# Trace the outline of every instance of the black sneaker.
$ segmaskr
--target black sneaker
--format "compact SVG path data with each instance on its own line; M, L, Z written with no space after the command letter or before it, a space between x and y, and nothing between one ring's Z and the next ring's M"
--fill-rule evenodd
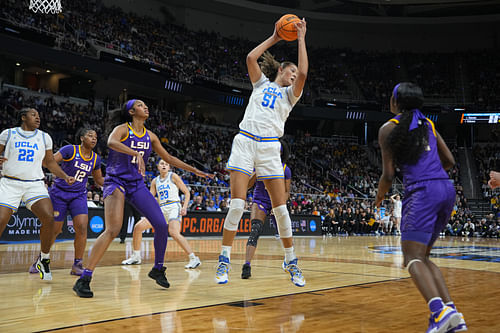
M165 273L166 267L162 267L161 269L157 269L153 267L151 271L148 274L149 277L156 281L157 284L165 288L169 288L171 286L170 285L165 275Z
M245 263L242 268L242 272L241 277L243 279L249 279L247 278L251 277L251 266L249 264Z
M91 298L93 297L93 293L90 288L90 286L91 276L83 276L78 279L73 287L73 289L79 297L86 298Z

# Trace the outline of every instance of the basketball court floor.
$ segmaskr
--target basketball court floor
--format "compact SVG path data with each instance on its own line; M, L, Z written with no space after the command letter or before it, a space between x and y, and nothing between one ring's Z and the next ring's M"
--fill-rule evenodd
M152 239L143 240L143 265L122 266L120 262L131 254L131 239L124 244L113 242L94 274L92 285L94 298L86 299L78 298L71 289L77 278L69 274L73 258L73 242L65 241L56 243L51 253L53 281L41 281L37 275L30 275L27 270L39 252L39 243L0 244L0 332L38 332L42 331L81 332L340 332L426 332L428 316L427 306L414 286L406 270L401 268L402 258L399 247L399 236L358 237L296 237L295 247L307 284L302 289L293 285L289 277L281 268L283 257L280 241L273 238L260 238L256 257L252 264L252 277L246 281L240 278L244 255L246 239L236 239L232 253L232 268L227 285L217 285L214 281L215 267L220 248L220 238L190 239L190 243L202 262L200 269L184 270L188 258L173 240L169 240L167 252L169 289L160 288L147 275L152 266L153 248ZM468 238L441 238L433 254L435 262L441 267L455 302L464 314L470 332L500 333L500 244L498 240ZM94 243L89 240L87 254Z

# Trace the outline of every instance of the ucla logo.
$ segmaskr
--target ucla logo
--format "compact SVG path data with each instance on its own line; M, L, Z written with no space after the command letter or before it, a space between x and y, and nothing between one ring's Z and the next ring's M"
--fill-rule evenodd
M15 142L15 148L31 148L37 150L38 150L38 145L36 143L32 145L30 142L22 141L18 141L20 142Z

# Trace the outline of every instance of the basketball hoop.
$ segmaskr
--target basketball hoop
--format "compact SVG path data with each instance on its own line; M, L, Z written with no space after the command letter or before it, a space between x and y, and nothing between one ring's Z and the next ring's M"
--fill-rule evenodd
M61 0L30 0L30 2L29 9L36 13L39 12L45 14L56 14L61 12L62 11Z

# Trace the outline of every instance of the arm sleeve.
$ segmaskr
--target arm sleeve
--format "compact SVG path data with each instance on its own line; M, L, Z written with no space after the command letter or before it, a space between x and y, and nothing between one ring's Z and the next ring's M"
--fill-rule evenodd
M262 73L260 78L257 82L253 83L252 84L254 89L259 87L265 83L267 81L269 81L267 77Z
M9 137L9 129L7 129L3 130L0 134L0 144L5 145L6 145L8 137Z

